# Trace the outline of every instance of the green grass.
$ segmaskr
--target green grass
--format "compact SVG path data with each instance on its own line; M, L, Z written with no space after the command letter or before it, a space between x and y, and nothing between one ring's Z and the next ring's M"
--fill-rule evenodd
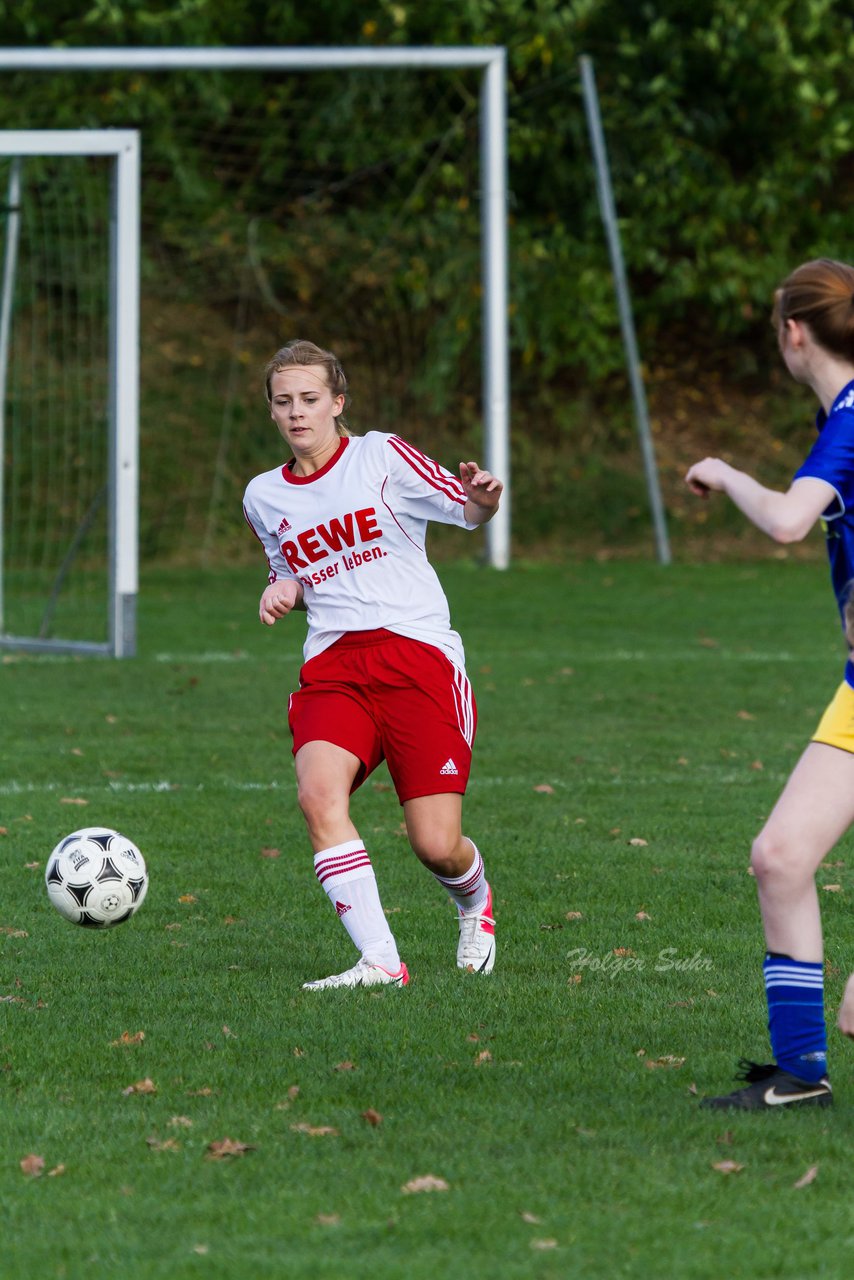
M352 949L312 876L309 846L295 804L284 706L298 669L302 620L263 630L255 618L260 572L148 572L140 599L140 657L127 663L8 655L1 663L0 997L0 1064L0 1274L4 1278L222 1278L647 1277L842 1278L851 1266L850 1153L854 1129L854 1054L831 1030L834 1111L728 1117L700 1112L695 1094L727 1089L738 1055L767 1058L759 917L747 868L749 843L840 678L843 657L824 567L783 562L739 567L629 564L518 567L503 576L451 564L441 568L478 696L481 723L464 823L485 854L499 921L499 964L487 981L456 973L453 913L400 836L400 810L381 772L353 803L413 982L405 992L302 993L300 982L351 963ZM133 922L104 935L66 925L50 907L42 886L45 856L66 831L94 823L120 828L143 848L152 874L148 900ZM843 843L819 878L843 891L824 894L830 1024L854 956L848 911L850 848ZM228 1136L255 1149L233 1160L206 1160L207 1145ZM404 1195L402 1185L431 1173L449 1190ZM27 1179L18 1166L29 1153L45 1159L44 1175ZM125 1096L126 1087L149 1076L157 1093ZM143 1030L144 1043L122 1048L110 1042ZM712 1166L727 1159L744 1166L728 1176ZM793 1185L815 1164L819 1174L808 1187Z

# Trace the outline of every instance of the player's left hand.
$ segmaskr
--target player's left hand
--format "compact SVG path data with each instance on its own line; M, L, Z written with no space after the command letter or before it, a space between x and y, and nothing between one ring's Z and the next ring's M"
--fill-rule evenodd
M487 471L482 469L475 461L460 462L459 472L462 485L468 500L478 507L490 513L497 509L503 488L503 483Z

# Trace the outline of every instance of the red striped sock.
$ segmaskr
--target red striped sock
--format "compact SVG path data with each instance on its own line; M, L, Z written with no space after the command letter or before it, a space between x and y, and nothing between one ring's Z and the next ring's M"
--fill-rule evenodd
M435 877L448 893L461 912L468 914L480 911L487 905L488 887L485 876L483 859L473 841L466 837L471 845L474 853L473 861L467 872L456 878L448 878L437 875Z
M314 859L315 873L355 946L365 958L395 973L400 968L400 958L381 903L373 867L361 841L353 840L316 853Z

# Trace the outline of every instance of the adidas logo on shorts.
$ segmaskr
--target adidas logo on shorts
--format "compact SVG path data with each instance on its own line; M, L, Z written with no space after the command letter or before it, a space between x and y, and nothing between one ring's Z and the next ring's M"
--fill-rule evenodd
M452 758L449 758L442 768L440 770L440 775L449 776L458 776L458 770Z

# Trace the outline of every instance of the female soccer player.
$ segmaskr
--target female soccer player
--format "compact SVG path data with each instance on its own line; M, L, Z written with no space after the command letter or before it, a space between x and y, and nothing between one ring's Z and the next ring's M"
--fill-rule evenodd
M335 355L301 339L277 351L266 368L268 411L293 457L249 482L243 503L246 519L266 550L270 573L259 607L261 621L270 626L297 607L308 612L308 630L298 688L288 702L299 800L314 851L314 871L361 957L343 972L303 984L308 989L407 984L409 977L382 909L372 863L349 813L349 796L385 758L402 807L412 849L448 893L459 916L458 968L486 974L494 968L495 948L492 896L479 850L461 831L462 801L469 774L477 716L459 635L451 629L447 601L424 548L428 519L473 529L489 520L497 508L503 485L472 461L461 463L459 480L399 436L373 431L352 437L343 420L348 384Z
M833 1093L826 1072L827 1041L824 1016L822 932L814 872L854 820L854 626L845 627L850 650L843 680L752 848L752 856L767 947L764 972L773 1063L764 1066L742 1060L743 1087L725 1096L704 1099L702 1106L753 1109L808 1104L831 1105ZM781 544L802 540L820 517L825 527L832 582L844 626L854 571L854 266L821 258L799 266L776 292L772 318L783 360L794 379L811 387L819 402L817 439L786 493L771 490L718 458L707 458L688 469L686 480L693 492L705 498L712 491L724 492L759 529ZM843 1033L854 1038L854 974L848 981L837 1024Z

